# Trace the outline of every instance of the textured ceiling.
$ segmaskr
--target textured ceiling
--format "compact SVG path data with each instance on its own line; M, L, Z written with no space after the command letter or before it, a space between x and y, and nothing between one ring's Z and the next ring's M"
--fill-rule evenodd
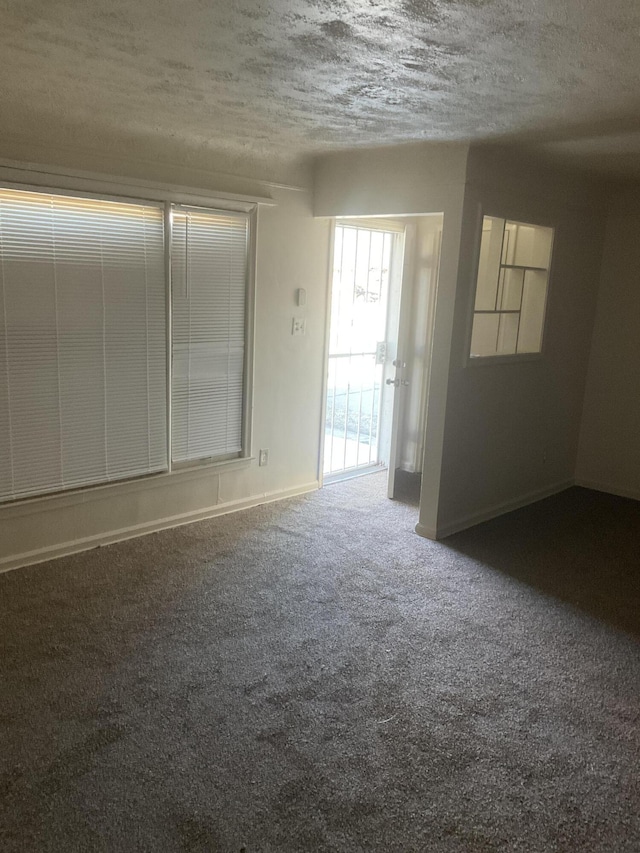
M102 138L164 140L177 148L224 151L234 156L291 158L318 150L419 140L471 140L505 138L543 143L557 155L584 156L590 165L633 170L640 159L640 2L629 0L289 0L0 0L0 120L4 134L58 144L96 146Z

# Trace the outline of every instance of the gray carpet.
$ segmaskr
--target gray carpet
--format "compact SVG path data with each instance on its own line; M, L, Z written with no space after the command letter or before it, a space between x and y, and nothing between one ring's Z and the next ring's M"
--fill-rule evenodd
M380 474L334 485L312 495L173 530L0 576L0 847L1 851L231 851L447 851L550 851L619 853L640 851L639 727L640 683L640 504L577 489L435 544L413 534L417 509L386 500Z

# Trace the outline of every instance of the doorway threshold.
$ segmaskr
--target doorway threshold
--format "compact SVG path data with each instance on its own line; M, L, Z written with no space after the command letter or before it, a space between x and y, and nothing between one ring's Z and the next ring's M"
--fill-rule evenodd
M386 466L379 464L373 464L371 465L348 469L328 474L323 477L323 486L332 484L359 477L387 471Z

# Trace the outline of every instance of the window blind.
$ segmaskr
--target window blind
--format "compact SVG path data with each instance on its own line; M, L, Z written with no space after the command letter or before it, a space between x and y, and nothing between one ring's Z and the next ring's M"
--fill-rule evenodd
M163 209L156 206L0 188L0 501L160 471L167 468L166 437L166 343Z
M244 364L245 356L245 310L247 275L248 219L247 214L176 207L172 210L172 457L175 462L238 455L242 450Z

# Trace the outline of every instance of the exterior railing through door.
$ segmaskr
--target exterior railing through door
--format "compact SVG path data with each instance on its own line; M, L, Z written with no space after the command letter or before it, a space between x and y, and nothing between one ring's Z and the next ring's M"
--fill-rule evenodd
M382 367L376 363L376 350L370 352L348 353L333 353L329 355L325 433L324 470L325 476L339 471L376 465L378 453L377 441Z

